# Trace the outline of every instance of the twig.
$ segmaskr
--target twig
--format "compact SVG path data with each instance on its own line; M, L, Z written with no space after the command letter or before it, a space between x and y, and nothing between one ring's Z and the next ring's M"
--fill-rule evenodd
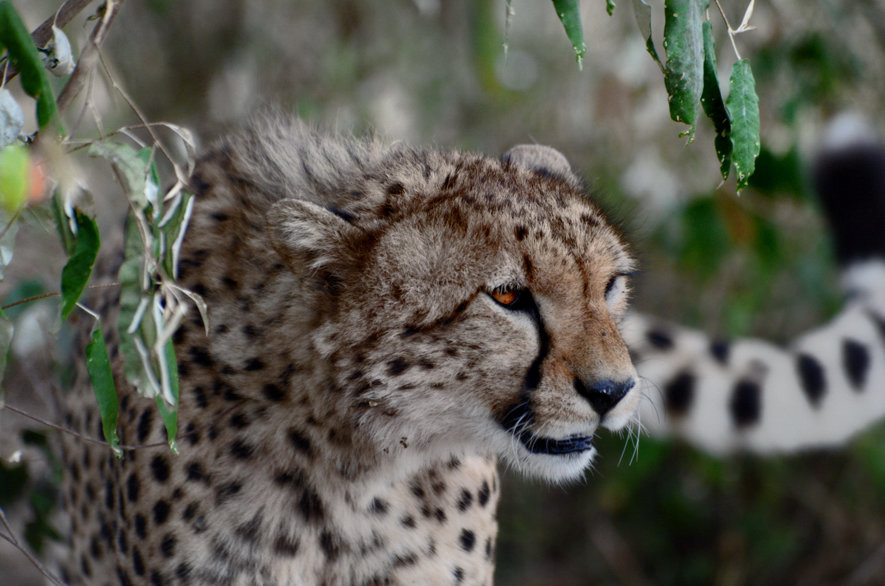
M42 299L61 295L60 291L55 291L33 296L16 301L0 307L0 310L5 310L23 304L35 301ZM119 286L120 284L116 282L111 283L94 285L90 285L85 288L89 289L98 289Z
M54 584L60 586L64 586L62 582L45 568L42 563L38 560L24 547L19 543L10 525L2 508L0 508L0 522L7 533L0 533L0 538L4 539L25 556L38 571L48 580Z
M108 442L96 439L52 422L6 403L0 404L0 408L5 409L52 429L69 435L90 444L105 447L111 446ZM189 432L178 435L176 439L182 439L198 433L220 420L234 410L245 404L246 399L241 399L202 425ZM166 440L152 443L136 445L124 444L117 445L120 449L128 451L166 447L170 446Z
M754 12L755 0L750 0L741 23L738 29L734 29L730 23L719 0L714 0L721 16L728 30L728 34L736 56L739 61L742 58L736 44L735 35L754 29L754 27L748 24Z
M104 41L111 25L125 0L106 0L104 13L92 32L87 43L81 53L80 58L73 73L57 99L58 112L63 112L81 91L88 81L89 75L100 57L100 47Z

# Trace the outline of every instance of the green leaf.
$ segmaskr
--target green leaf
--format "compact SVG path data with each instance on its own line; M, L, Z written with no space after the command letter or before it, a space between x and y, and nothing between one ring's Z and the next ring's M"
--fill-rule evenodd
M736 62L733 67L730 79L730 89L726 104L727 109L732 121L731 126L731 140L733 147L733 159L737 176L738 190L745 188L755 168L755 161L760 151L760 125L758 99L755 89L755 81L748 61L744 59Z
M665 72L665 83L667 91L671 118L675 121L686 124L690 127L684 134L691 141L693 137L698 107L703 87L704 52L702 26L705 4L704 0L665 0L665 13L664 47L667 57Z
M652 34L651 9L645 0L633 0L633 7L636 20L641 33L646 42L646 49L653 59L663 70L664 66L658 54L654 43Z
M161 396L156 397L157 404L167 432L167 436L170 448L173 453L178 454L178 449L176 439L178 428L177 418L178 414L179 384L177 366L173 343L170 339L164 346L164 352L166 369L166 374L171 386L172 393L175 399L175 406L171 408L167 405Z
M40 128L45 127L57 114L57 107L49 80L38 52L29 33L15 9L9 1L3 0L0 4L0 44L8 51L10 64L20 71L21 83L26 93L37 100L37 120Z
M721 174L724 180L728 178L731 167L732 148L731 137L731 121L722 96L719 84L715 51L715 45L712 33L712 24L706 20L703 24L704 59L703 90L701 98L701 104L705 113L712 123L715 131L714 146L720 165Z
M606 0L606 10L608 15L611 16L616 6L614 0Z
M109 357L100 326L97 324L93 330L90 343L86 346L86 367L91 381L98 405L102 423L103 434L117 459L123 458L116 429L119 412L119 406L117 393L113 378Z
M89 155L106 159L110 163L117 173L126 195L138 209L143 210L151 203L146 195L148 180L148 166L140 157L138 152L128 145L108 140L92 142L88 150Z
M142 280L144 254L136 221L131 215L126 224L124 247L124 261L118 271L118 281L120 285L120 306L117 326L120 339L120 352L123 357L124 374L127 381L134 386L140 395L151 397L156 394L156 384L145 369L136 339L143 335L142 325L149 329L153 321L142 318L130 334L129 330L143 302L148 295L144 291Z
M180 196L170 208L160 228L165 237L166 244L164 253L163 266L166 276L177 279L177 272L178 256L186 229L193 207L193 195L182 191Z
M62 299L61 312L62 320L66 319L78 301L89 279L100 245L100 239L98 227L96 222L78 210L75 211L78 230L75 237L74 251L62 271L61 286L61 293Z
M586 52L586 47L584 40L578 0L553 0L553 4L557 14L565 29L568 38L571 43L576 55L576 58L579 68L582 68L583 58Z

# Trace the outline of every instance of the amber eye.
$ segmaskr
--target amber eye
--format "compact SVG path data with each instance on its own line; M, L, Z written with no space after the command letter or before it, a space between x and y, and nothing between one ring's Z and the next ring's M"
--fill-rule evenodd
M494 291L490 294L495 300L502 305L507 306L512 305L517 300L518 296L518 291L509 290L507 291Z

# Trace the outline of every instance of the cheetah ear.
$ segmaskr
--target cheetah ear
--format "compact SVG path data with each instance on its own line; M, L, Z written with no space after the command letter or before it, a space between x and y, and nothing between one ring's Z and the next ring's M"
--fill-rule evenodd
M533 171L542 176L555 176L565 179L575 179L567 158L557 150L551 147L534 144L516 145L503 155L502 160Z
M349 222L350 216L346 212L330 209L302 200L285 199L272 206L268 213L266 221L271 245L297 275L317 280L320 286L332 292L344 281L349 267L353 266L353 255L358 254L363 233Z

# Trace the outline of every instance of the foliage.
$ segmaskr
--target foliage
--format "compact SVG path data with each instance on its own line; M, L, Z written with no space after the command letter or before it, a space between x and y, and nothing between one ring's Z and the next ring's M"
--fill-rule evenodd
M666 0L665 5L665 24L663 41L666 57L665 65L660 58L652 35L651 9L646 0L633 0L633 9L648 52L662 70L667 91L670 115L673 120L689 126L683 134L691 142L694 137L699 103L715 129L714 147L721 164L722 180L728 179L733 162L736 171L738 192L746 187L755 167L755 162L760 150L759 112L754 78L748 61L739 57L731 72L728 99L723 103L717 69L712 24L705 16L709 8L708 0ZM553 0L554 7L572 45L580 68L586 51L577 0ZM740 27L735 30L726 21L732 41L735 34L750 30L749 22L755 3L751 0ZM605 7L610 16L615 4L608 0Z

